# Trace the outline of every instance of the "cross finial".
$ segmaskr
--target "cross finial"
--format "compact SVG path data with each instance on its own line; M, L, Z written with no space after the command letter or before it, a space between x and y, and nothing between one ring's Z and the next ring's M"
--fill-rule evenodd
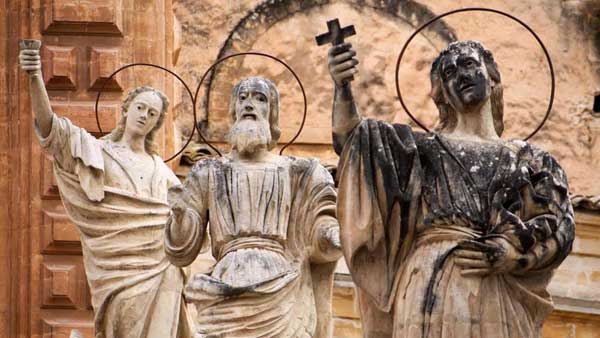
M342 28L340 28L340 24L337 18L327 22L328 32L316 36L316 41L319 46L329 43L335 46L343 43L345 38L349 37L356 34L354 26L352 25Z

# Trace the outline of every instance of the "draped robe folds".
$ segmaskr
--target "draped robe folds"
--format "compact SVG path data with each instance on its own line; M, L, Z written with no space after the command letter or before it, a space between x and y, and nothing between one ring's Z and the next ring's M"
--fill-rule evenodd
M344 146L340 159L338 213L343 251L354 281L358 287L363 329L367 338L426 338L473 337L490 338L538 338L544 320L552 309L551 298L547 291L552 269L556 268L570 251L574 235L573 211L568 196L567 180L563 171L550 155L522 141L505 141L482 143L451 140L442 135L415 133L406 125L392 125L379 121L364 119L355 127ZM514 273L494 274L482 277L463 277L454 262L453 252L460 240L503 237L528 257Z
M198 254L208 222L213 256L218 260L211 274L197 274L188 284L185 291L186 299L196 305L198 315L196 323L197 337L260 337L295 338L310 337L327 338L331 336L331 290L335 265L342 252L332 247L323 247L319 244L323 233L338 225L335 215L336 194L330 174L314 160L279 157L275 163L243 164L227 158L202 160L195 165L183 186L171 188L169 192L169 202L185 205L188 209L179 225L171 217L167 225L166 246L168 257L179 266L190 264ZM170 227L177 227L186 234L184 243L176 242L170 235Z
M181 269L172 265L166 257L163 244L164 228L169 212L166 200L168 187L177 184L178 180L158 156L154 156L154 171L148 195L144 194L122 161L115 145L110 141L96 139L84 130L75 126L67 119L54 116L50 134L45 138L40 137L41 146L54 157L54 171L62 200L69 217L80 231L85 270L91 293L95 317L96 338L179 338L191 336L191 329L183 300L184 275Z

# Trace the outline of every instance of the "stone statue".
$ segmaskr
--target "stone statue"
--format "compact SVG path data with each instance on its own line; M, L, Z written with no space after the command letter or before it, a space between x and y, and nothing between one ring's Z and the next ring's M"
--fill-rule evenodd
M431 70L432 96L439 110L439 124L433 133L423 133L411 130L409 126L361 118L352 96L350 78L358 72L356 54L349 43L335 45L329 51L329 69L335 84L335 97L333 109L333 139L336 152L340 154L338 214L344 255L359 292L360 309L365 337L423 338L464 337L508 338L513 337L539 337L543 322L553 308L547 288L553 271L570 252L574 236L573 210L568 197L567 178L555 159L547 153L525 142L501 140L503 108L500 74L491 53L475 40L451 43L434 61Z
M35 130L43 149L53 156L55 175L63 203L70 218L80 231L85 269L92 296L92 303L95 315L96 338L140 338L191 337L192 331L183 300L184 275L182 270L169 262L164 251L164 230L168 215L167 192L169 187L179 184L179 180L157 154L154 136L163 123L169 100L158 90L148 87L140 87L131 91L123 103L121 120L112 132L100 139L95 138L83 129L76 126L68 119L53 113L42 77L38 42L27 40L22 43L19 59L22 69L28 72L32 105L35 116Z
M239 82L233 89L230 104L230 114L235 121L228 135L228 140L232 147L231 153L221 158L203 159L195 164L184 184L169 189L169 197L172 213L166 228L166 248L169 259L178 266L188 266L197 256L209 225L212 254L217 262L210 274L198 274L186 285L185 298L195 304L198 312L196 327L198 337L271 337L275 338L318 337L331 337L331 296L332 280L336 262L341 256L338 223L336 217L336 194L331 176L316 160L276 155L270 152L279 139L279 92L271 81L258 77L250 77Z

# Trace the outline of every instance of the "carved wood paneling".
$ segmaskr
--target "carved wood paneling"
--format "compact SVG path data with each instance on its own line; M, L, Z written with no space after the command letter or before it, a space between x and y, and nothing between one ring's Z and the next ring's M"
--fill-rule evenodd
M80 332L84 338L94 338L94 332L92 324L83 324L67 323L57 320L44 320L42 324L42 338L69 338L72 330L74 329Z
M100 136L94 112L94 102L98 88L113 71L122 65L133 62L146 62L171 67L172 1L135 0L43 0L30 2L8 1L19 5L19 9L13 12L22 26L8 47L18 45L17 38L35 38L43 41L43 70L53 110L59 116L69 118L74 124L87 130L96 137ZM19 307L11 307L7 315L12 321L15 313L21 314L18 328L10 332L7 337L54 337L69 338L72 329L78 329L85 337L94 338L91 299L82 262L78 230L68 219L59 195L51 159L43 153L31 128L32 116L26 77L15 70L18 50L5 62L14 70L9 73L24 77L19 81L10 81L18 86L13 89L19 95L18 110L10 124L20 127L10 142L16 150L15 159L23 159L11 169L19 173L22 183L14 184L19 196L23 196L20 209L14 208L9 228L18 228L17 235L8 237L23 248L16 257L23 260L24 266L10 269L27 278L11 287L20 291L23 297ZM173 97L171 77L151 69L136 68L131 72L124 72L108 84L100 102L99 118L104 132L114 129L121 115L120 110L122 91L141 85L150 85L162 89L169 97ZM173 135L170 120L165 123L168 131L161 131L157 141L171 153L172 149L171 138L163 139L163 134ZM0 310L0 337L4 338L3 316ZM22 280L11 276L14 281Z
M59 116L68 118L79 127L86 129L89 132L98 136L100 132L98 128L95 116L94 102L63 102L56 101L51 103L53 109ZM113 104L99 103L98 111L102 129L105 133L110 131L115 128L119 118L120 118L120 106L117 104Z
M42 22L44 34L69 35L96 35L119 36L123 36L122 27L121 0L105 0L101 1L93 0L42 0L43 12Z
M45 254L81 254L80 236L76 227L69 219L60 201L44 202L45 207L42 211L41 242L41 251Z
M104 86L103 91L121 91L122 89L119 80L119 74L112 78L105 85L104 83L112 73L119 68L119 50L116 48L105 48L91 47L89 54L89 77L90 79L89 90L100 90L103 84Z
M59 200L60 197L55 177L53 173L53 161L51 157L47 154L43 154L40 158L41 162L41 167L40 165L41 173L40 185L41 187L41 195L42 199L49 200Z
M77 66L77 56L75 47L70 47L47 45L42 46L42 63L44 80L48 89L65 90L76 90Z
M43 308L86 309L89 307L89 301L86 280L81 257L77 256L55 256L49 255L44 257L41 270L42 272L41 281L42 287L41 304Z

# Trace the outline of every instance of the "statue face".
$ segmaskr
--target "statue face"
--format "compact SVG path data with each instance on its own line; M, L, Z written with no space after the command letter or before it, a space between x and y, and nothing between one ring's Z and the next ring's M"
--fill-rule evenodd
M247 81L241 85L238 93L235 110L236 114L236 120L239 121L245 119L256 121L260 119L269 120L270 104L268 99L269 95L269 89L267 85L260 81Z
M235 112L236 120L229 133L228 138L232 148L244 156L248 157L252 157L261 149L266 149L272 140L271 136L269 118L270 111L269 92L269 86L264 82L259 80L251 79L245 81L241 84L235 99Z
M443 83L444 93L448 101L458 113L463 113L473 111L486 101L489 97L491 92L490 81L486 67L482 57L475 49L469 47L465 47L458 53L451 53L443 57L441 61L440 74Z
M133 99L128 108L126 122L125 133L129 133L134 135L143 136L147 135L156 125L159 119L163 106L163 103L160 97L155 93L151 91L147 91L139 94Z

